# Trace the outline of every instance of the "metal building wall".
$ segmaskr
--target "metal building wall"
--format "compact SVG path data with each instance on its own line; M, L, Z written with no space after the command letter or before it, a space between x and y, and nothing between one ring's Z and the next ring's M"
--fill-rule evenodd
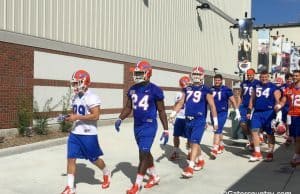
M229 30L230 24L226 21L210 11L200 11L200 17L197 17L196 6L198 4L196 0L153 0L149 1L139 0L0 0L0 29L44 38L98 49L170 63L188 66L202 65L207 69L211 70L215 67L219 68L222 73L232 74L236 69L237 47L237 30ZM239 18L243 17L246 10L249 14L251 10L251 0L209 0L214 4L234 18Z

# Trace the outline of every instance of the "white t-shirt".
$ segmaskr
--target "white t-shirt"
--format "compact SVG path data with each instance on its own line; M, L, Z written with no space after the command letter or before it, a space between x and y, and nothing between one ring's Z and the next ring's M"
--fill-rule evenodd
M91 114L90 109L101 105L101 101L99 97L88 90L85 93L81 98L77 95L75 95L71 101L72 109L75 115L76 114L84 115ZM96 135L97 133L97 121L88 121L78 120L73 123L73 128L72 133L76 134L85 135Z
M177 113L176 118L185 119L185 105L183 105L183 106L179 112ZM182 92L177 92L176 95L175 99L175 103L177 103L182 97Z

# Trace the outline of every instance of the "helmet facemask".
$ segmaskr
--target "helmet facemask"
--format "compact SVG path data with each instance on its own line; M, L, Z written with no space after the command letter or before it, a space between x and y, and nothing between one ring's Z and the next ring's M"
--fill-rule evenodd
M145 71L135 70L133 73L133 79L135 83L140 83L146 81L145 76L146 78L146 73Z
M191 76L193 83L202 83L202 82L204 78L204 77L203 73L193 72L191 75Z

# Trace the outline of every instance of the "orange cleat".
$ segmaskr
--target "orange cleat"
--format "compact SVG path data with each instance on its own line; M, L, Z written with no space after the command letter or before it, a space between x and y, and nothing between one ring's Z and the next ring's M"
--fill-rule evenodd
M128 194L137 194L139 192L140 188L141 187L137 184L134 184L130 189L125 192Z
M105 189L109 187L110 185L111 177L110 173L109 175L105 175L103 176L102 189Z
M253 152L251 157L249 158L249 162L254 162L262 160L263 157L262 156L261 152Z
M75 188L72 188L68 186L66 186L64 190L61 194L75 194Z
M210 154L210 158L214 160L217 158L218 151L214 149L212 150L211 150Z
M270 152L266 154L268 155L266 156L265 161L269 162L273 161L273 153Z
M192 168L188 166L189 167L186 167L182 173L183 178L191 178L193 175L193 170L194 172L193 168Z
M151 175L148 181L144 186L144 188L150 188L154 186L159 184L160 178L161 177L157 176L156 177L152 175Z
M205 162L204 160L200 160L195 164L194 169L196 171L201 171L199 170L203 169Z

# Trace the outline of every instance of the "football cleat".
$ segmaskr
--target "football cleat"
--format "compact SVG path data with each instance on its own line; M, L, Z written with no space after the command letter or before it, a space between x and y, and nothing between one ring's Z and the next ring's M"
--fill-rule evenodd
M140 188L141 187L137 184L134 184L130 189L125 192L128 194L137 194L139 192Z
M172 160L177 160L181 157L179 157L179 153L178 153L174 151L171 156L170 159L170 160L174 161Z
M194 169L196 171L201 171L199 170L203 169L205 162L204 160L200 160L195 164Z
M107 175L103 175L102 189L105 189L109 187L110 185L111 178L111 174Z
M75 194L75 188L72 188L68 186L66 186L64 190L61 194Z
M225 149L224 145L220 145L218 150L217 153L220 154L224 152L225 150Z
M188 166L189 167L186 167L182 173L183 178L191 178L193 175L193 170L194 172L193 168L192 168Z
M273 161L273 153L269 152L268 154L267 152L267 155L265 159L266 162L270 162Z
M159 184L160 178L159 176L155 176L151 175L148 181L144 186L144 188L150 188L154 186Z
M260 161L262 159L262 155L261 152L253 152L251 157L249 158L249 162L253 162Z
M212 149L214 150L211 150L210 154L210 158L214 160L215 159L217 158L218 150Z

